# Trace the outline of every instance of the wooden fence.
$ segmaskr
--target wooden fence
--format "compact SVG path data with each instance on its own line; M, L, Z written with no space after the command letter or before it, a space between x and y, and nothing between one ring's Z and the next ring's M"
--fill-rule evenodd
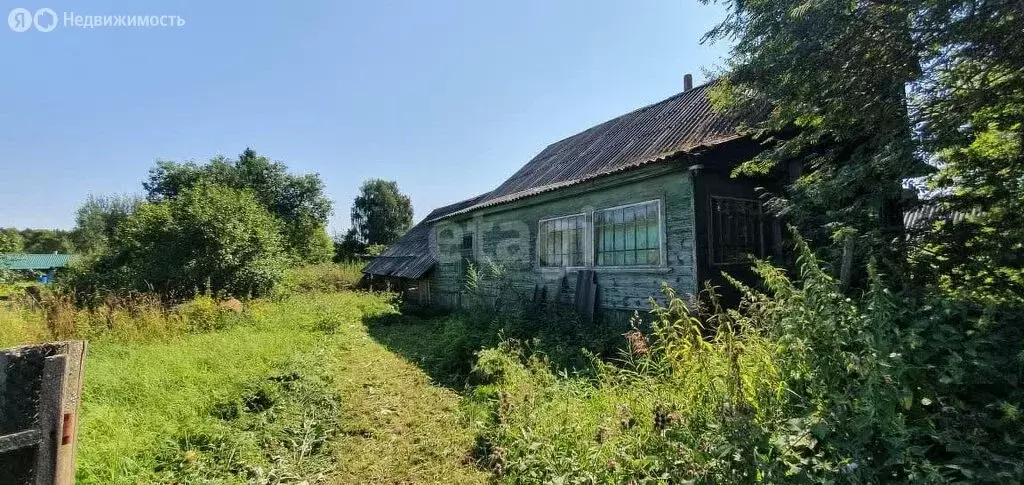
M77 418L81 395L86 343L81 341L51 343L0 350L0 485L15 484L70 484L74 483Z

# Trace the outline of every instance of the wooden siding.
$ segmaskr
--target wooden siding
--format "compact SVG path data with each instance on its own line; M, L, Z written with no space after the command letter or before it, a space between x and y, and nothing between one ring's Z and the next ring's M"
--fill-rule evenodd
M661 219L661 234L664 250L660 265L653 267L596 267L598 306L606 309L647 310L649 296L661 297L661 283L666 282L682 296L696 292L695 234L692 178L682 164L671 163L637 170L500 206L478 210L461 217L436 222L432 232L432 247L437 249L438 263L435 273L436 285L432 288L435 305L458 306L463 289L465 268L460 253L461 237L468 232L474 235L473 257L480 266L493 262L505 270L507 282L524 297L532 297L538 285L549 300L571 303L574 297L577 268L539 268L536 238L540 220L584 212L591 228L595 210L654 200L660 201ZM588 238L588 262L593 262L593 236Z

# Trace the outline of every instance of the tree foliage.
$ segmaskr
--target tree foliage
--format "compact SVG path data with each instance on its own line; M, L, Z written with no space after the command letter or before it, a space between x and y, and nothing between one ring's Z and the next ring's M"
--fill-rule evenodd
M927 47L922 63L929 74L912 86L911 96L914 119L919 121L923 148L932 155L940 168L938 174L929 180L929 186L937 195L936 202L948 213L965 216L939 222L924 238L923 248L916 255L916 269L927 277L938 276L946 289L959 296L995 302L1012 300L1024 302L1024 148L1024 3L1010 0L985 0L976 2L934 1L920 16L920 43Z
M716 88L715 105L741 120L748 131L766 142L769 149L740 169L745 173L759 173L796 160L808 169L787 194L776 194L775 207L792 218L812 240L823 246L839 227L853 228L865 241L865 255L879 255L890 270L902 265L902 181L929 173L924 162L943 161L955 173L966 163L995 176L1001 169L985 161L955 163L949 156L973 143L974 136L991 124L975 117L999 110L1001 129L1019 134L1019 112L999 108L1020 99L1024 20L1018 0L918 0L886 1L722 0L729 10L727 19L708 34L709 39L725 39L735 42L723 80Z
M286 165L280 162L274 162L248 148L235 161L218 156L203 166L192 162L181 163L162 161L150 170L148 180L143 183L149 201L156 202L174 199L187 190L202 183L214 184L241 190L249 190L263 207L282 221L282 234L286 249L296 259L307 262L320 262L330 260L333 249L325 228L328 218L332 211L332 203L325 195L323 182L317 174L290 175Z
M13 252L40 253L52 253L56 252L64 254L73 253L76 249L69 231L57 229L34 229L28 228L20 230L9 227L0 229L0 241L6 241L6 245L14 250Z
M135 211L119 224L107 249L97 260L90 271L73 281L78 290L90 293L100 290L121 290L154 291L175 298L183 298L206 292L243 297L266 295L282 276L285 266L284 250L279 221L260 202L252 192L206 183L200 183L176 193L172 199L140 204Z
M410 198L400 192L397 182L378 179L364 181L359 194L355 199L351 211L352 235L358 242L367 246L378 245L390 246L412 226L413 211Z
M24 240L20 233L16 230L9 228L0 229L0 253L13 253L22 252L24 247Z
M140 197L132 195L122 195L98 196L90 195L76 212L76 225L72 232L72 237L77 252L85 254L99 253L113 237L118 224L132 214L142 201Z

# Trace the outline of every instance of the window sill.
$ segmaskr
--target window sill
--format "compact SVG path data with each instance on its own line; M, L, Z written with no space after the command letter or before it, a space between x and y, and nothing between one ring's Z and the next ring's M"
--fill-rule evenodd
M589 266L585 267L550 267L534 268L534 273L545 274L561 274L571 272L576 272L582 270L593 270L598 273L638 273L663 274L672 272L673 268L665 266Z

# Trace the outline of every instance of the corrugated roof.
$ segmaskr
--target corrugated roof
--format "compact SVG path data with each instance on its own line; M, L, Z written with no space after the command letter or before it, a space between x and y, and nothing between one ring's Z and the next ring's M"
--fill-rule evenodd
M15 270L46 270L52 268L59 268L68 266L70 255L66 254L43 254L21 253L5 253L0 256L0 268Z
M741 137L727 119L713 112L708 96L709 84L705 84L608 121L575 135L552 144L531 160L496 189L471 206L436 217L438 219L516 200L555 190L598 177L659 161L703 147L712 146Z
M447 213L457 211L475 203L484 196L480 195L463 201L436 209L429 214L418 224L411 229L386 251L372 260L361 271L366 274L397 277L412 279L418 279L429 271L437 263L429 250L430 221L442 217Z
M909 211L904 212L904 226L909 230L927 230L932 227L935 222L942 221L948 221L954 223L959 223L967 219L968 214L963 212L953 211L934 201L924 201L921 205ZM982 213L978 208L968 213L973 216L977 216Z

